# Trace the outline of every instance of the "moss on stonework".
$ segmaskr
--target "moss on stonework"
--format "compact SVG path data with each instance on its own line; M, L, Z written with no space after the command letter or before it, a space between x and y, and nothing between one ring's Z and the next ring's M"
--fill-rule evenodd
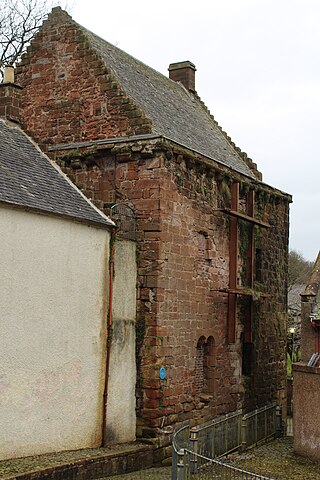
M217 188L218 194L218 204L219 208L229 208L231 199L231 195L230 180L229 178L221 178L223 179L218 178L218 190Z

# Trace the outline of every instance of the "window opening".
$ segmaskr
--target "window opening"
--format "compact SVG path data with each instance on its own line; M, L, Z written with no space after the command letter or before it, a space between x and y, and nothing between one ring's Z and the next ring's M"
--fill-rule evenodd
M215 342L212 336L208 337L207 342L204 336L201 336L198 341L197 344L195 372L196 395L205 394L214 394L215 374L216 361L215 348Z

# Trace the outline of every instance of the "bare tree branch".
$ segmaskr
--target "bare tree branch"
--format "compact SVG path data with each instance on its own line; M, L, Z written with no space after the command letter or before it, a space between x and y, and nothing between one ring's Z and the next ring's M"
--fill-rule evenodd
M36 32L51 9L52 5L52 0L2 0L2 4L0 14L0 80L3 76L3 70L5 66L10 65L14 66L19 60L21 56L25 51ZM60 1L54 1L55 5L59 5Z

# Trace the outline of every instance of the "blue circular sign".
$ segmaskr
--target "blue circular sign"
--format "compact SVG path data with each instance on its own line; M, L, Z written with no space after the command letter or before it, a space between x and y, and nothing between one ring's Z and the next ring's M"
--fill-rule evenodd
M160 374L160 379L163 380L166 378L166 371L165 367L161 367L160 369L159 376Z

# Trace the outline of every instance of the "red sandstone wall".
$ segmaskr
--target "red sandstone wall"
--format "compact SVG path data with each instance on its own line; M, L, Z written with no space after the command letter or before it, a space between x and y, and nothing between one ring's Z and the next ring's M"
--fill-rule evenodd
M214 216L209 205L199 205L195 198L188 198L178 187L175 181L175 174L167 168L162 168L158 191L161 226L159 231L144 232L145 246L153 242L158 242L158 270L149 275L150 271L145 269L145 261L142 257L138 267L141 290L147 299L140 311L140 322L146 324L146 333L141 351L141 363L140 414L148 423L157 427L166 426L185 419L203 416L206 412L208 416L236 409L240 404L240 374L239 357L232 354L235 347L226 346L226 314L227 308L225 296L217 296L215 289L228 285L228 256L229 242L227 220L220 215ZM214 392L209 397L196 395L196 349L198 340L201 336L214 338L216 359ZM159 382L159 366L164 366L167 370L167 380ZM135 208L146 204L144 200L134 201ZM156 312L156 318L149 315ZM211 404L210 413L208 407L209 401ZM145 434L147 429L142 430Z
M34 39L17 70L16 81L24 87L22 94L24 113L24 126L40 144L55 144L82 141L86 140L146 133L151 132L151 123L118 86L112 74L97 56L89 47L85 37L75 24L70 22L67 15L62 12L47 20Z
M260 281L269 296L254 302L253 333L255 347L252 376L243 376L241 371L242 357L241 337L245 304L239 299L236 343L228 345L226 340L227 296L216 291L229 285L229 217L216 210L217 206L229 202L226 187L221 187L221 176L209 168L203 169L182 155L165 152L155 145L146 148L135 144L134 149L125 147L92 157L74 158L70 154L60 163L69 175L100 208L107 208L111 197L113 202L125 199L134 207L137 220L138 264L137 356L138 364L138 434L147 436L164 427L189 418L205 419L241 407L253 408L285 396L285 284L286 272L288 205L286 201L269 198L257 201L257 213L261 219L273 223L269 230L256 233L257 244L262 251ZM203 384L196 347L200 337L214 338L213 392L200 391L199 385ZM167 369L167 378L160 381L159 370L162 365ZM240 257L239 281L242 262Z

